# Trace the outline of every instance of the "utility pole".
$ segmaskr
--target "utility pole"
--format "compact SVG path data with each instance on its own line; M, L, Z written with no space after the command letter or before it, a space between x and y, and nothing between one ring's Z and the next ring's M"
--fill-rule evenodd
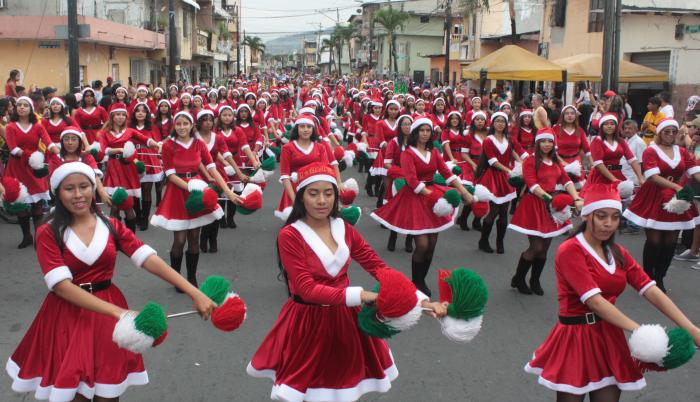
M616 0L615 19L615 39L613 49L613 62L611 70L612 71L611 76L610 82L611 88L617 91L618 88L619 78L620 59L619 61L620 50L621 19L622 6L621 0Z
M168 81L171 84L177 82L176 67L178 63L177 50L177 38L175 22L175 0L169 0L168 7L169 28L168 33L169 39L168 44L169 48ZM183 16L184 19L187 16Z
M240 15L242 11L239 5L234 5L234 15L236 19L236 76L240 75L241 71L240 66L240 58L241 54L240 45L240 23L241 15Z
M68 0L68 50L69 72L69 82L70 90L73 91L80 88L79 46L79 29L77 15L77 0Z
M450 50L452 19L452 0L446 0L446 8L445 31L445 47L444 62L443 83L449 85L450 81Z
M616 44L617 29L619 24L618 13L618 0L605 1L604 15L603 42L602 79L601 86L603 91L610 89L617 90L617 71L619 63L619 43Z

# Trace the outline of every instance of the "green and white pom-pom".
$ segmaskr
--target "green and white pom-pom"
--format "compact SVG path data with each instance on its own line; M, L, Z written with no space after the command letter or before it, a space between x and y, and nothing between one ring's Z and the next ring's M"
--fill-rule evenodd
M267 171L270 172L274 171L276 166L276 162L274 157L271 157L266 159L261 162L261 167L260 167L263 171Z
M39 151L35 151L28 157L28 163L32 169L33 173L35 177L40 178L44 177L48 175L48 166L45 162L45 154Z
M685 213L691 206L694 199L694 192L690 186L687 185L680 190L667 202L663 204L663 209L670 213L681 214Z
M509 185L516 187L520 187L524 185L523 172L521 163L516 163L514 167L509 174Z
M455 209L459 206L461 198L458 192L453 189L449 189L434 203L432 209L433 213L440 217L447 216L453 214Z
M344 153L343 159L348 167L353 165L353 163L355 159L355 154L353 151L349 150L345 150Z
M138 314L133 311L129 311L123 314L115 326L112 336L113 341L120 347L135 353L143 353L154 345L154 342L162 336L167 331L167 323L166 316L162 308L157 304L153 302L148 302Z
M137 172L140 176L141 175L145 174L146 170L146 166L144 162L140 160L136 159L134 162L135 166L136 166Z
M474 189L474 191L473 195L475 199L475 201L479 202L486 201L490 201L493 199L493 195L491 191L486 187L480 184L477 184Z
M99 161L98 159L99 153L101 150L101 146L99 142L94 142L90 147L88 150L88 152L92 155L95 160L95 161Z
M633 194L634 190L634 184L632 181L628 180L624 180L619 183L617 187L619 194L621 199L626 199L630 198Z
M340 211L341 218L352 226L355 226L360 219L362 214L360 207L353 205L342 207L341 206Z
M434 148L435 148L441 155L443 151L442 144L439 140L434 140L433 143Z
M433 181L434 183L443 186L447 186L446 180L441 174L436 172L434 176Z
M126 141L122 148L123 148L122 157L123 159L127 159L132 157L135 154L136 150L135 145L130 141Z
M359 142L357 145L358 155L358 159L363 160L367 160L369 157L367 149L368 148L367 144L363 142Z
M656 364L667 369L671 369L679 367L689 361L693 356L695 352L695 348L691 335L685 330L681 328L677 328L667 331L661 326L657 324L651 325L645 324L636 329L629 338L629 344L631 355L635 358L643 362Z
M457 175L461 175L462 173L462 169L455 163L451 161L447 161L446 164L453 174Z
M403 178L398 178L392 182L392 196L395 196L406 184L406 180Z
M449 339L456 342L470 342L479 332L482 325L484 308L488 300L488 290L482 278L475 272L462 268L450 272L441 269L438 274L439 278L440 301L449 303L447 315L440 320L443 334Z
M581 172L582 172L581 168L581 163L577 160L574 161L564 166L564 170L568 175L573 176L577 178L581 177Z
M206 278L204 282L200 285L199 290L207 296L219 306L225 301L227 296L230 291L231 286L228 280L221 276L212 275Z

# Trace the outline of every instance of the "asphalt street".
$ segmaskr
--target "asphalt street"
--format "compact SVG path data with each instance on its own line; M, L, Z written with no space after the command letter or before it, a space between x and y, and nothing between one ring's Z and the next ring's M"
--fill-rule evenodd
M537 377L523 372L523 366L554 325L557 315L557 303L553 265L555 249L564 238L555 239L543 277L544 296L524 296L511 289L509 283L520 253L526 246L525 236L509 231L506 237L506 255L488 255L477 251L478 233L454 228L440 234L429 283L437 296L437 268L467 267L481 274L489 287L490 296L481 333L472 343L453 344L441 334L438 322L424 317L416 328L400 334L389 341L400 375L387 394L368 394L362 401L554 401L555 393L537 384ZM221 229L219 236L219 253L200 256L199 281L212 274L222 275L232 280L233 289L243 297L248 307L248 319L238 331L224 334L193 315L169 321L169 336L164 344L147 352L144 356L150 379L148 386L130 388L120 400L127 401L264 401L269 399L271 381L249 377L245 371L246 365L275 320L287 296L284 284L278 280L275 240L282 223L272 212L279 199L281 185L272 181L265 192L265 209L248 216L237 215L238 229ZM2 223L0 227L0 357L4 363L25 333L47 292L33 249L15 249L20 240L19 227ZM189 311L191 304L187 297L176 293L171 286L134 267L123 254L119 259L114 281L126 296L131 307L138 310L147 300L154 300L171 312ZM622 401L700 401L700 359L696 358L685 366L666 373L647 373L648 386L643 391L623 393ZM363 208L363 216L356 228L389 264L410 276L410 255L400 247L394 253L386 250L387 232L369 217L375 201L362 193L356 203ZM700 272L690 269L691 264L674 261L666 283L671 297L696 322L700 321L698 294ZM616 305L638 322L672 324L629 287ZM167 259L172 233L152 227L137 235ZM0 378L0 402L33 401L32 394L17 394L11 391L9 377L4 373ZM371 289L375 281L354 262L350 269L351 283ZM640 260L644 234L617 238ZM350 173L364 183L353 167Z

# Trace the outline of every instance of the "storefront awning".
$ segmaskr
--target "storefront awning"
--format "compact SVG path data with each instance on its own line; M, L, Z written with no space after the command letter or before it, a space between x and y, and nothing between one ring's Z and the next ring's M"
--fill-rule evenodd
M562 81L562 75L564 68L518 46L514 45L507 45L481 58L462 69L462 77L469 79L480 79L480 71L486 71L487 75L487 79L498 80L554 81Z
M602 71L602 54L586 53L555 60L552 61L561 66L568 71L568 81L601 81ZM664 72L625 60L620 61L619 82L663 82L668 81L668 74Z

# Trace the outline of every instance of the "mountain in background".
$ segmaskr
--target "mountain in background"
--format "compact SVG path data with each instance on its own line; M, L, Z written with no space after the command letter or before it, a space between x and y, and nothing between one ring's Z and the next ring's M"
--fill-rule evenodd
M302 44L303 40L318 40L318 31L308 31L276 38L265 42L265 53L268 55L291 54L296 50L299 54L302 50ZM333 31L333 27L321 30L321 35L327 34Z

